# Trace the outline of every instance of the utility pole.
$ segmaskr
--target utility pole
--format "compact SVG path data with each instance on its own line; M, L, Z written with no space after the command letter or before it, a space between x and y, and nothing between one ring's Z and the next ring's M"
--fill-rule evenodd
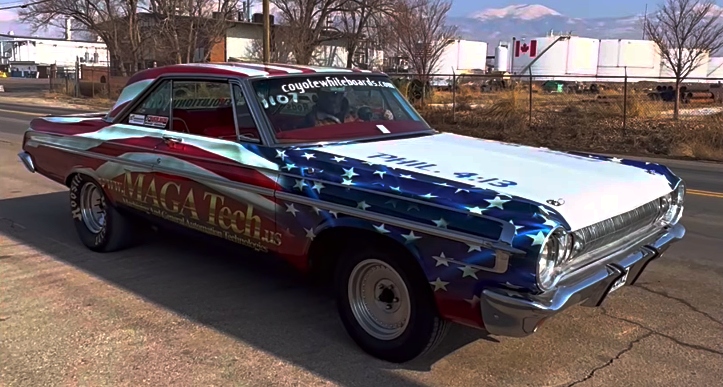
M647 9L648 7L647 2L645 5L644 18L643 28L642 39L645 40L646 34L647 16Z
M263 63L270 63L270 28L271 30L270 21L270 0L263 0L263 6L262 4L263 12Z

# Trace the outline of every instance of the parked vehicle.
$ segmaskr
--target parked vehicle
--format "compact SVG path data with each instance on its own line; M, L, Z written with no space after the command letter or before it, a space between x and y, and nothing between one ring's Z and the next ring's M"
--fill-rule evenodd
M562 152L437 132L422 119L385 74L361 70L301 66L227 63L178 65L147 69L132 76L112 109L108 113L47 116L34 119L24 137L20 158L28 169L69 187L69 212L81 241L92 251L107 252L130 247L145 228L137 227L138 221L178 226L282 257L303 272L332 281L341 321L354 341L371 355L393 362L405 362L431 349L443 336L450 321L482 329L494 335L520 337L532 334L549 318L574 305L599 306L613 291L636 282L646 266L686 233L681 220L685 193L684 182L663 165L596 155Z

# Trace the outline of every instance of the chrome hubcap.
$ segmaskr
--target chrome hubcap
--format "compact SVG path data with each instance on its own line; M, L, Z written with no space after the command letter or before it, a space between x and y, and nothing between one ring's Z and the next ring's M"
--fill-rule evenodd
M81 188L80 197L80 209L83 222L90 232L96 234L100 232L105 225L106 220L105 203L103 194L95 184L87 183Z
M408 324L411 312L409 295L405 284L400 275L392 267L380 260L370 259L361 262L353 269L348 282L348 295L351 308L355 318L362 328L370 335L381 340L392 340L400 336L405 330Z

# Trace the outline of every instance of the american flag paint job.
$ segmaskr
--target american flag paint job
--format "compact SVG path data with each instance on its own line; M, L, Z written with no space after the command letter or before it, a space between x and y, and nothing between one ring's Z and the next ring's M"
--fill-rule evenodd
M284 257L301 270L307 270L309 248L325 231L339 226L363 229L390 238L406 248L422 267L443 318L472 326L483 327L478 296L485 289L513 289L522 293L538 293L535 275L538 254L548 234L555 226L570 227L564 217L552 206L501 192L493 187L485 188L425 173L335 154L325 146L304 146L272 147L214 139L191 134L120 124L112 125L98 117L67 116L37 118L26 134L23 149L32 156L39 173L64 184L72 173L85 173L103 182L107 193L117 204L128 200L127 181L136 182L143 175L141 204L153 203L157 195L157 186L175 184L181 187L173 200L180 202L193 190L198 219L211 222L212 213L211 194L224 197L232 214L259 215L262 231L270 233L259 245ZM307 66L240 64L216 64L212 65L181 65L147 70L134 75L128 83L129 92L109 114L115 114L160 75L172 73L209 73L239 77L266 77L333 70ZM631 166L664 176L672 187L680 180L665 167L657 164L584 154L577 155ZM165 133L184 140L179 144L167 143L162 138ZM332 69L337 72L358 72L362 70ZM151 191L149 181L158 182Z

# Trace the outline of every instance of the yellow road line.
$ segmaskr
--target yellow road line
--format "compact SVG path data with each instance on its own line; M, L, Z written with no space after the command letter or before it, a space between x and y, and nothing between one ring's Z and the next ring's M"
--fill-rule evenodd
M699 196L713 197L718 198L723 198L723 193L719 192L706 191L690 189L687 189L687 194Z

